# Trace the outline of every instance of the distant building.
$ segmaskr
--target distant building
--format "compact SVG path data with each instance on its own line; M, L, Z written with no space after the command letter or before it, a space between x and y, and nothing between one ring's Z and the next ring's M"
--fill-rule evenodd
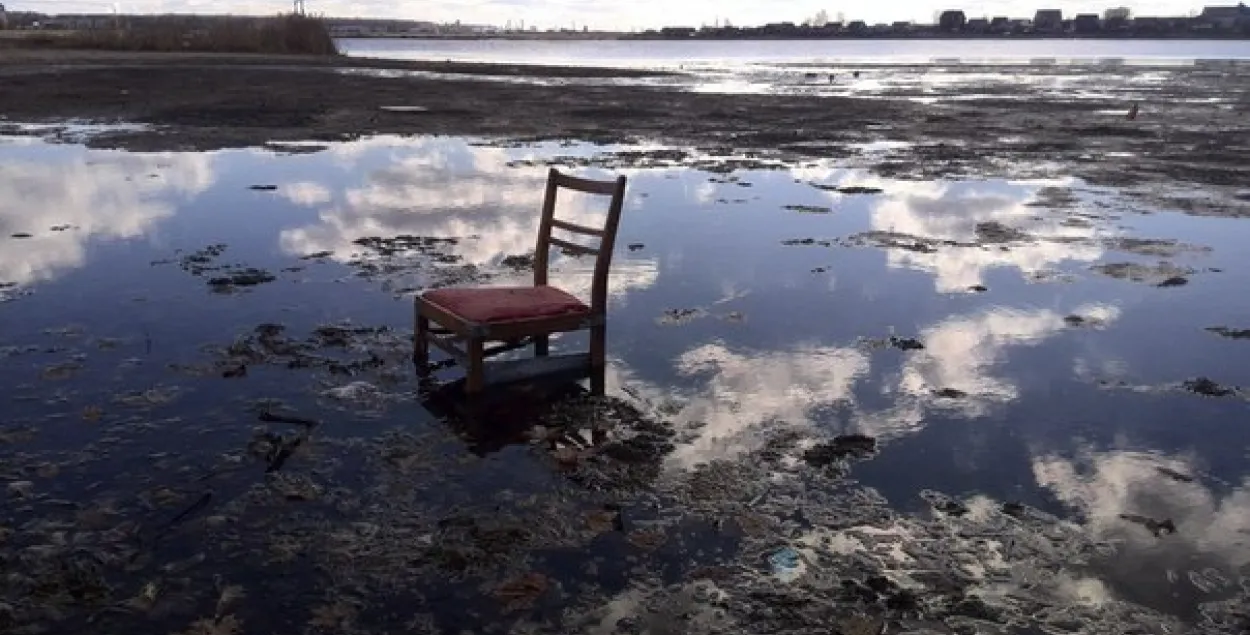
M1250 24L1250 8L1243 3L1236 6L1206 6L1197 20L1202 23L1218 29L1230 30L1245 24Z
M1063 26L1062 10L1040 10L1036 12L1033 22L1033 30L1040 32L1057 32L1062 30Z
M904 33L912 31L912 26L911 22L905 21L897 21L892 24L892 30L896 33Z
M847 30L852 33L862 33L867 31L868 27L865 21L859 20L848 23Z
M690 27L665 27L660 30L660 34L665 37L680 38L688 38L693 36L698 31L694 28Z
M1122 20L1127 22L1131 16L1131 9L1127 7L1108 8L1104 13L1104 21Z
M1011 20L1007 17L993 17L989 24L989 31L995 33L1005 33L1011 30Z
M974 33L986 33L989 29L989 20L985 18L973 18L975 19L968 20L965 26L965 30Z
M1079 14L1073 19L1072 26L1073 33L1091 33L1100 32L1102 25L1101 20L1097 14Z
M967 19L965 13L960 10L948 10L941 13L939 19L939 30L946 32L954 32L963 30L967 23Z
M8 23L7 14L4 5L0 3L0 30L7 29Z

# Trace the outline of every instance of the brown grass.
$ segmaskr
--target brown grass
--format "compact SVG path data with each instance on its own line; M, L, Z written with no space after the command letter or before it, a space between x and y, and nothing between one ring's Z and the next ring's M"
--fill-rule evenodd
M140 24L123 25L119 28L56 33L30 32L26 38L5 40L1 45L46 48L168 52L173 51L313 55L338 55L338 50L324 23L320 19L294 14L266 18L226 17L198 21L174 16L145 20Z

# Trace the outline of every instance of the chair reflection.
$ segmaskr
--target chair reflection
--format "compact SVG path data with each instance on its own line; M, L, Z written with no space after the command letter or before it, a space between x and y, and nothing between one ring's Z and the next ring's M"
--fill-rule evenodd
M422 391L421 405L433 415L445 421L465 442L470 452L480 457L501 451L510 446L528 444L536 440L536 431L560 405L592 394L581 382L592 378L590 368L523 382L518 382L491 388L478 393L468 394L464 389L465 378L437 385L427 381ZM564 433L558 438L541 438L555 451L559 444L569 442ZM582 439L588 445L597 445L607 440L597 431L590 439Z

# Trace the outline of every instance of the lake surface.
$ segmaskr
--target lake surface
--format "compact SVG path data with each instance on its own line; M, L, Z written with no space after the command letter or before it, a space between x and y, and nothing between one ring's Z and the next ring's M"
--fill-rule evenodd
M674 69L681 67L706 68L817 63L890 64L979 63L1076 63L1191 64L1198 60L1250 60L1250 41L1174 40L836 40L784 40L724 42L704 41L550 41L395 39L339 39L339 46L348 55L402 59Z
M1018 41L938 40L677 42L673 41L567 41L349 39L338 42L347 55L399 59L657 69L676 72L670 76L611 78L558 78L509 75L436 73L425 71L360 71L372 74L551 85L586 84L656 87L724 94L767 94L837 97L887 97L929 103L957 100L1052 97L1074 100L1159 100L1192 104L1233 103L1236 97L1219 91L1219 82L1204 81L1206 77L1238 72L1250 59L1250 41L1181 41L1033 40Z
M1250 434L1246 419L1250 330L1250 220L1187 216L1060 176L1043 181L882 179L866 170L879 146L862 147L848 159L784 165L743 157L578 144L503 144L456 138L369 138L347 143L193 153L132 154L9 136L0 140L0 377L5 387L0 472L11 500L0 513L0 548L35 571L71 549L101 549L112 602L131 597L128 613L168 625L243 620L249 633L338 626L494 632L558 622L602 633L711 566L770 582L768 554L789 543L808 555L808 576L852 577L870 560L896 580L920 579L927 553L959 555L961 583L990 601L1030 614L1011 593L1053 593L1044 621L1164 628L1172 618L1197 619L1201 603L1236 599L1250 575ZM627 174L631 180L611 282L609 392L672 426L672 439L639 493L567 478L542 447L521 442L477 458L456 429L421 406L408 362L412 292L449 281L523 281L502 260L531 251L548 162L589 177ZM870 435L880 444L874 457L848 465L853 482L826 476L806 464L805 449L847 433ZM259 461L295 433L256 415L274 408L319 420L313 436L273 474ZM1058 518L1040 534L995 539L1026 526L997 512L1004 502ZM706 609L729 621L747 603L730 575ZM365 238L455 238L431 251L370 249ZM557 282L585 294L588 263L560 256ZM603 509L624 508L631 519L627 540L602 527ZM591 200L570 199L559 213L588 224L595 216ZM123 550L106 536L128 522L145 538ZM499 595L537 604L499 613ZM727 517L747 529L723 534Z

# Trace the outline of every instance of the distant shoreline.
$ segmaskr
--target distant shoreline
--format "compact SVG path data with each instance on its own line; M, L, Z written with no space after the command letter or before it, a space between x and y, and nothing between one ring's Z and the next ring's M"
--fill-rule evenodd
M838 35L814 37L774 36L759 35L726 37L680 37L627 33L566 33L431 35L417 34L333 36L339 40L439 40L452 41L475 40L564 41L677 41L700 42L757 41L788 41L803 42L872 40L877 41L981 40L1005 41L1024 40L1030 41L1047 40L1112 40L1145 41L1250 41L1250 36L1238 34L1217 34L1198 36L1192 33L1172 35L1131 35L1096 33L1088 34L1030 34L1012 35L990 34L934 34L930 33L911 35L888 34Z

